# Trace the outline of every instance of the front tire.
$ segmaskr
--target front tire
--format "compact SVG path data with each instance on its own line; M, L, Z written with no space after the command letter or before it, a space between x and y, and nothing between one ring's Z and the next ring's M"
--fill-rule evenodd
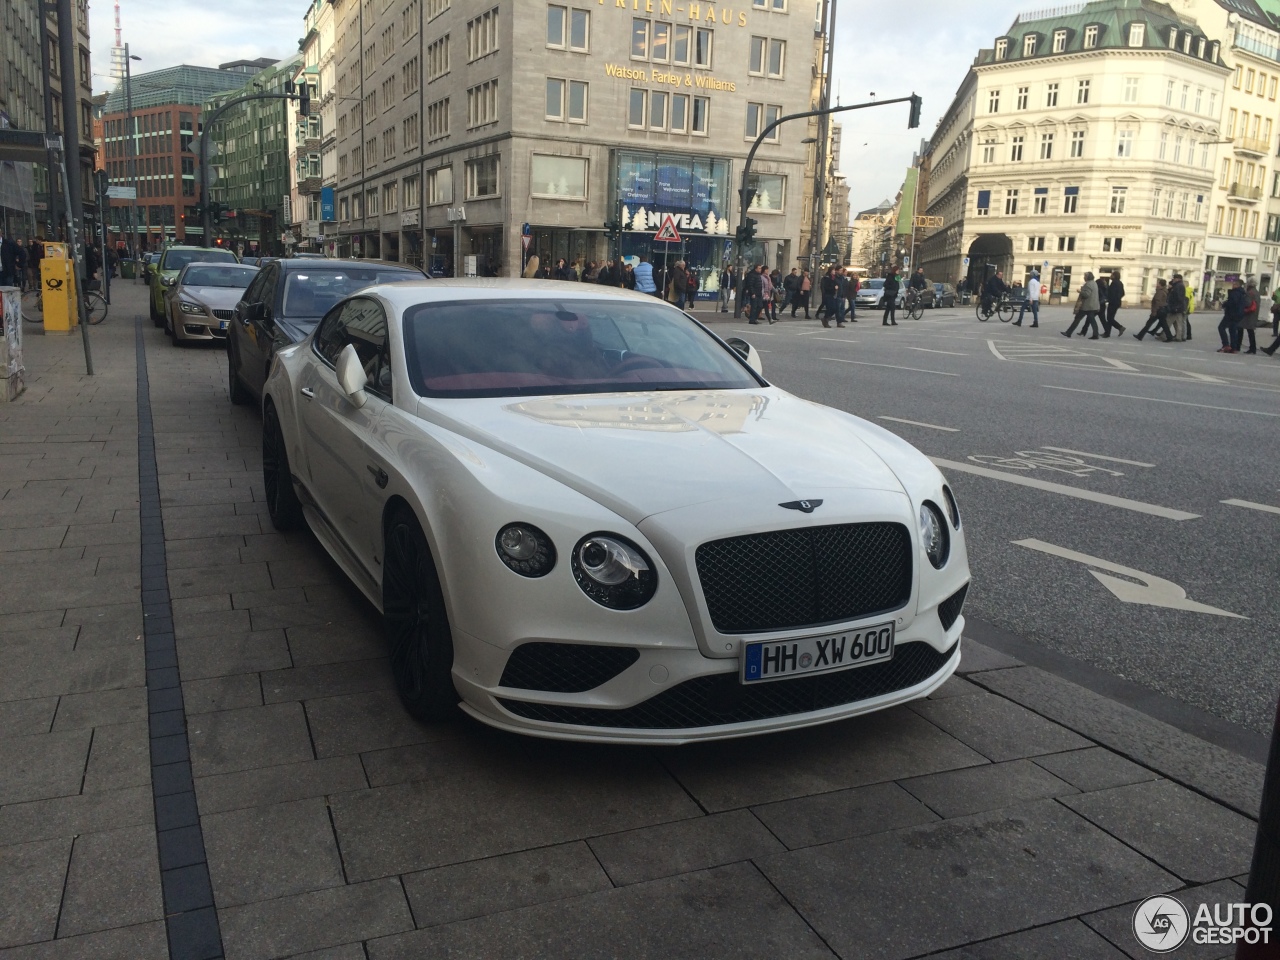
M405 709L414 718L425 721L444 721L454 716L459 697L452 681L453 650L451 634L439 579L427 541L415 517L408 511L402 509L393 514L387 525L384 549L383 601L384 623L390 651L391 665L398 693Z
M231 343L231 339L229 334L227 352L228 378L228 391L230 402L234 405L240 406L248 404L251 398L249 392L240 379L239 374L239 367L234 348Z
M274 404L268 400L264 407L263 420L263 477L269 515L274 529L285 532L298 528L303 520L301 505L294 489L285 441Z

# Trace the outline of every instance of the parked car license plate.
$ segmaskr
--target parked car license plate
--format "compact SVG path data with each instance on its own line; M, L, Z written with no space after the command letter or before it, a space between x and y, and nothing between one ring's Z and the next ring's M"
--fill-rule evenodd
M891 659L894 651L895 623L889 622L850 631L789 640L748 643L744 648L741 679L744 684L764 682L800 675L809 675L844 670Z
M228 327L228 320L220 320L220 329L225 331Z

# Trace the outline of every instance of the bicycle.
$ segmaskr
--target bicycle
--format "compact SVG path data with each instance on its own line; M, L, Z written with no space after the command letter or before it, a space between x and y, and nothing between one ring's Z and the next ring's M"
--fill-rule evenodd
M1006 292L996 300L984 296L979 299L975 307L975 312L978 320L985 323L993 316L997 316L1001 323L1009 323L1015 315L1016 305Z
M24 321L35 324L43 324L43 304L42 291L39 287L22 292L21 310ZM99 324L107 318L108 306L102 294L96 291L82 291L86 317L90 326Z
M918 320L922 319L924 312L924 305L923 298L919 291L912 289L907 292L904 298L904 312L907 317L914 320Z

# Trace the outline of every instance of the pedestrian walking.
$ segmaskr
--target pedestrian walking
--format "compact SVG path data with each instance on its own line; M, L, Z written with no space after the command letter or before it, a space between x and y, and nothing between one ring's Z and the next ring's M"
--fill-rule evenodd
M1033 321L1030 327L1034 329L1038 327L1038 311L1041 295L1041 286L1039 275L1033 272L1026 287L1025 295L1019 315L1013 326L1022 326L1023 318L1030 306Z
M671 275L671 283L674 305L680 309L684 308L688 292L688 275L686 269L685 261L677 261L673 267Z
M1243 319L1246 302L1246 295L1242 280L1236 279L1232 283L1223 306L1223 315L1218 326L1218 330L1222 346L1216 352L1229 354L1237 352L1235 345L1238 340L1239 325Z
M529 258L523 271L522 276L527 279L537 278L540 268L540 259L537 254L533 254Z
M802 278L799 291L801 305L804 310L806 320L810 318L810 309L812 294L812 279L808 270L802 270L801 275ZM796 315L793 307L792 316Z
M1280 284L1276 288L1273 292L1271 299L1272 304L1270 310L1272 326L1272 333L1273 337L1280 337Z
M731 264L726 263L722 269L719 280L719 296L720 312L728 312L728 305L731 299L735 296L737 276L736 271Z
M835 277L835 267L828 267L821 280L820 285L821 304L816 314L824 327L830 327L829 317L836 311L834 301L838 287Z
M1168 286L1165 279L1161 278L1156 281L1156 288L1151 300L1150 315L1146 324L1140 332L1133 335L1139 342L1149 333L1161 337L1165 342L1169 342L1173 339L1168 325Z
M1189 296L1181 274L1174 274L1169 284L1166 315L1173 340L1179 342L1189 339L1187 335L1188 326L1187 315L1189 311Z
M760 268L761 285L760 306L769 324L776 323L777 317L772 313L774 288L771 275L766 266L762 264Z
M765 265L761 264L754 267L746 274L744 279L743 296L747 304L748 323L755 325L759 323L758 316L763 307L763 295L765 279L763 275Z
M836 298L837 326L844 326L846 319L846 305L848 298L849 278L845 268L842 266L837 269L836 276Z
M784 309L790 307L791 315L794 319L796 309L799 303L800 288L801 278L799 268L793 267L788 275L783 281L783 287L785 296Z
M24 290L27 288L29 257L28 249L24 241L18 241L15 257L15 270L13 284Z
M848 280L849 280L847 293L849 306L848 319L853 322L858 322L856 316L856 298L860 288L860 281L856 274L850 270Z
M15 274L18 248L18 244L8 235L0 237L0 286L16 286L16 278Z
M1259 293L1255 282L1250 281L1247 286L1244 313L1236 334L1234 349L1240 353L1243 340L1246 335L1249 343L1249 349L1242 352L1250 354L1257 354L1256 335L1256 329L1262 324Z
M654 277L653 265L649 263L648 255L642 254L639 259L639 263L634 268L634 288L637 292L660 296Z
M896 270L890 269L886 276L883 289L884 303L884 313L881 325L897 325L896 316L897 299L900 288L900 282Z
M1083 318L1082 336L1092 329L1092 336L1088 339L1099 339L1097 320L1101 305L1098 285L1092 272L1086 272L1075 305L1075 315L1069 329L1061 334L1069 339L1073 334L1076 326Z
M29 262L29 289L39 289L41 285L41 264L44 257L44 243L40 238L36 238L30 243Z
M1106 338L1110 337L1112 328L1118 330L1117 336L1122 335L1126 328L1117 322L1116 316L1121 306L1126 290L1120 278L1120 271L1114 271L1107 286L1105 308L1106 312L1101 337Z
M633 265L628 262L623 264L622 286L626 289L635 291L637 283Z

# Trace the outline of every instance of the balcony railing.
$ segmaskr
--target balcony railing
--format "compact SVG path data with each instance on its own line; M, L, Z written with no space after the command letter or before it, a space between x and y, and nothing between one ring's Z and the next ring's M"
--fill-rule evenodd
M1240 136L1234 138L1234 148L1240 151L1261 156L1266 155L1269 151L1269 144L1267 140L1251 137Z
M1271 44L1262 42L1250 37L1245 37L1237 35L1232 43L1234 47L1250 52L1273 61L1280 62L1280 49Z
M1228 189L1228 194L1231 198L1249 201L1257 201L1261 199L1263 191L1261 186L1249 186L1239 183L1232 183Z

